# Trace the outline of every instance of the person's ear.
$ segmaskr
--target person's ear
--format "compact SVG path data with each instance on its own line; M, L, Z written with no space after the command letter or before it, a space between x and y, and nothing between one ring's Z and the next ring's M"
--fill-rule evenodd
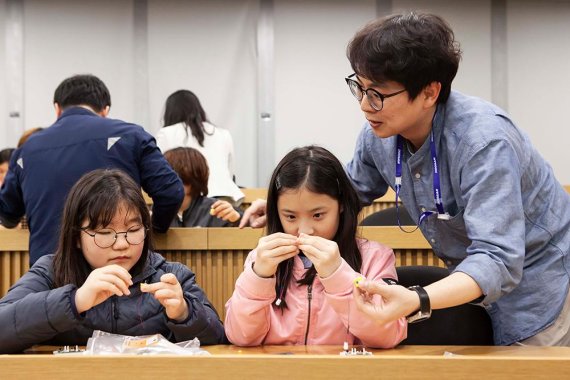
M436 104L440 94L441 90L441 83L434 81L427 85L422 91L424 99L424 108L430 108Z
M108 105L104 107L98 114L102 117L104 117L104 118L108 116L110 110L110 106Z
M56 102L54 102L54 108L56 113L56 117L59 118L61 115L63 111L59 104Z

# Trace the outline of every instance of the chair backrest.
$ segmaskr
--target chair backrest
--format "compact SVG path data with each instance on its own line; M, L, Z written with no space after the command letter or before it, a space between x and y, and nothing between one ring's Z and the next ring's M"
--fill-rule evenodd
M489 315L483 307L471 304L465 304L450 308L433 310L432 315L428 320L408 325L408 337L400 344L415 345L493 345L493 331ZM449 275L449 270L445 268L429 266L403 266L396 268L399 284L406 287L414 285L426 286Z
M396 211L396 207L390 207L373 213L369 215L361 221L360 226L398 226L398 211L401 225L409 225L414 226L416 224L409 214L404 206L400 205Z

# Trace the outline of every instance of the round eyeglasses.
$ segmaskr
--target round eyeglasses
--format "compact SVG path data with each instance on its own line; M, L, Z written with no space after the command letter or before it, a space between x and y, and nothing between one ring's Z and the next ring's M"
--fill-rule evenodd
M351 78L356 77L356 72L345 78L351 92L358 101L361 102L365 93L370 106L375 110L380 112L383 108L384 100L402 93L406 91L406 89L403 89L390 94L383 94L371 88L364 89L357 81Z
M110 247L115 244L119 234L124 234L126 241L131 245L136 245L141 244L144 240L146 236L147 230L144 226L140 225L136 225L123 232L117 232L111 228L105 228L97 230L92 233L87 231L87 227L81 228L81 231L94 238L94 241L97 246L101 248L106 248Z

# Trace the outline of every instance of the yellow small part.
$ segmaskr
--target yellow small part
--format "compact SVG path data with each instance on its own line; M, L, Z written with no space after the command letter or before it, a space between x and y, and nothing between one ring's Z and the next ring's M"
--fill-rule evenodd
M364 282L364 278L361 276L357 277L354 281L354 285L357 287L359 287L359 285L363 280Z
M144 283L140 283L140 289L141 291L145 291L147 289L147 285L149 284Z
M212 208L210 210L210 215L215 215L215 210L216 209Z

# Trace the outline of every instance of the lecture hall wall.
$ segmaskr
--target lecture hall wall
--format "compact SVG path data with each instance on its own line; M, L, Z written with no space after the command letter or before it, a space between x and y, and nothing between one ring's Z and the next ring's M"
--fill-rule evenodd
M23 130L38 126L49 126L55 119L52 103L53 91L63 78L78 73L94 73L106 82L112 94L111 117L137 122L153 135L160 127L165 98L173 91L184 88L194 91L199 97L212 123L231 130L235 145L237 183L247 187L267 186L268 170L292 147L314 143L330 148L344 163L351 158L356 138L364 120L343 79L351 71L345 53L347 43L356 30L366 22L386 13L414 9L438 13L450 22L465 53L453 88L493 101L506 108L518 125L529 134L537 148L551 164L560 182L570 184L567 146L570 139L570 94L570 0L430 0L210 0L206 1L114 0L79 1L65 0L0 0L0 149L14 145ZM258 22L262 14L273 32L270 47L259 45ZM266 143L258 143L259 128L268 128ZM260 114L269 110L271 123L262 126ZM260 70L271 78L260 87ZM265 99L270 109L260 109L260 99ZM260 56L269 55L264 66L260 66ZM267 164L265 169L258 169L258 159Z

